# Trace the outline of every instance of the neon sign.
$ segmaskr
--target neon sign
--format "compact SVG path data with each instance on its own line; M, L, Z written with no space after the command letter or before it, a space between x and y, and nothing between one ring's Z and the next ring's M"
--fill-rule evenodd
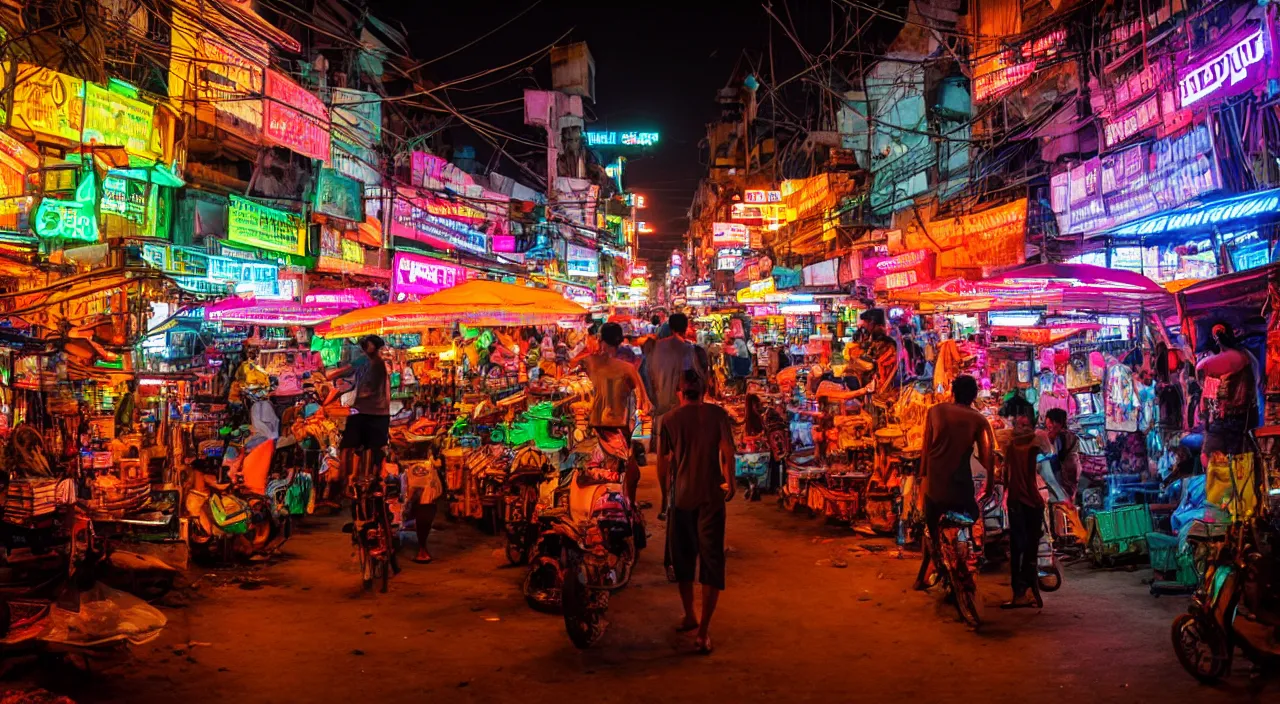
M393 264L392 293L395 300L403 300L405 295L428 295L444 289L450 288L467 280L467 270L458 265L427 257L406 252L396 252Z
M717 248L735 247L746 247L749 239L749 232L747 226L741 223L732 223L716 222L712 224L713 234L713 246Z
M301 256L306 253L305 223L299 215L265 206L231 194L228 223L228 240L268 250Z
M1280 212L1280 188L1221 200L1206 204L1180 212L1154 217L1127 225L1112 231L1115 235L1155 235L1187 229L1198 228L1244 218Z
M94 207L96 200L95 178L91 172L86 175L77 188L74 200L68 201L49 198L43 198L36 212L35 231L40 237L91 242L98 242L99 234Z
M1212 95L1219 93L1224 97L1249 90L1265 77L1266 67L1266 46L1263 26L1249 24L1238 29L1213 45L1210 51L1206 52L1203 59L1193 62L1178 72L1178 81L1182 108L1186 108Z
M782 202L782 192L778 190L745 190L743 198L744 202L750 204L778 203Z
M327 108L318 98L277 71L267 70L265 76L265 106L263 128L264 135L272 142L305 156L326 161L330 160L330 126Z
M42 67L20 63L13 88L13 112L10 124L18 128L50 135L72 141L80 141L84 115L85 82L81 79Z
M572 276L595 277L599 276L599 256L596 250L578 245L568 244L566 254L566 273Z
M140 156L155 156L151 143L154 112L154 107L148 104L94 84L90 83L85 85L85 109L82 142L89 144L121 146L129 153Z
M648 147L657 145L661 137L658 132L625 131L620 132L612 131L599 131L591 130L585 132L588 146L619 146Z
M641 234L650 234L655 231L653 227L647 222L641 221L636 223L636 231Z
M392 206L391 234L423 242L442 248L454 248L479 254L486 253L487 235L455 220L435 215L403 198L397 198Z

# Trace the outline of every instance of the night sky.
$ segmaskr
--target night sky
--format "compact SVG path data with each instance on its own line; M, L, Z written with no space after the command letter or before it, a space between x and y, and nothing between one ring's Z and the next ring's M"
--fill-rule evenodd
M682 247L686 212L699 177L705 172L697 149L707 123L718 115L714 93L724 86L745 48L757 58L767 55L771 21L758 1L695 0L681 4L610 0L591 2L545 0L500 31L461 52L430 65L432 78L443 82L506 64L552 43L566 30L572 33L563 41L587 41L596 63L595 129L641 129L661 132L661 145L644 157L628 162L627 188L645 195L651 205L644 217L656 227L655 235L641 235L641 252L658 272L673 247ZM521 12L529 3L456 0L419 5L384 0L374 5L377 16L397 19L408 29L415 57L428 60L459 48ZM449 99L461 109L519 97L524 87L550 88L550 62L543 57L532 71L477 92L450 91ZM792 0L790 10L798 25L820 23L824 42L831 5L825 0ZM480 114L482 119L522 136L544 139L523 125L518 103L495 108L509 112ZM787 40L774 29L775 63L785 64L797 61ZM482 140L459 130L452 135L455 144L473 144L482 160L493 151ZM467 85L483 84L516 72L516 66ZM505 161L497 170L514 175L518 168ZM529 146L515 145L510 150L530 152Z

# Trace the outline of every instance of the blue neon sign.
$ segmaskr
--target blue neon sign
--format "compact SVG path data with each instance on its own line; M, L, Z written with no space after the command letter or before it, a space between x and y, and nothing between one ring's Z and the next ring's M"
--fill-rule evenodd
M1123 236L1139 236L1156 235L1188 229L1200 228L1241 219L1280 212L1280 188L1220 200L1162 215L1147 218L1112 230L1109 234Z
M619 146L642 147L654 146L658 144L660 136L658 132L626 131L599 131L592 130L585 132L588 146Z

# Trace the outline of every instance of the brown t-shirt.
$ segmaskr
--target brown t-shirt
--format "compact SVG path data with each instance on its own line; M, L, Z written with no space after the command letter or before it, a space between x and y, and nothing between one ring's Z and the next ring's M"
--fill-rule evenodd
M692 510L708 504L724 503L724 493L720 486L724 480L720 467L720 444L725 438L732 447L733 441L728 413L718 406L704 403L696 403L681 406L663 416L660 425L660 437L659 454L664 455L671 454L671 464L674 507L684 510Z

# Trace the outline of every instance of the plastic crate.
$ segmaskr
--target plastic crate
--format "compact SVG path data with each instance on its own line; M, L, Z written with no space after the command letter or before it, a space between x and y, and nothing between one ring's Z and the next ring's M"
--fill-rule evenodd
M1158 572L1175 572L1179 569L1178 548L1178 537L1159 533L1148 533L1146 537L1152 569Z
M1094 514L1096 528L1102 540L1109 542L1118 541L1129 542L1146 536L1152 529L1152 521L1149 508L1145 503L1112 509L1108 511L1099 511Z

